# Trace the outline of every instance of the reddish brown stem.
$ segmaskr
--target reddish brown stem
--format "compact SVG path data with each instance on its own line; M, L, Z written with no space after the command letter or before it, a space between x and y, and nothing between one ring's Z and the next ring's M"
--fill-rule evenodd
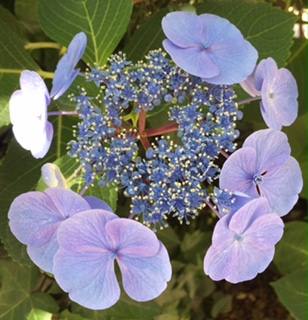
M144 134L148 137L156 136L164 134L171 132L177 131L178 129L178 123L174 122L173 123L161 126L162 127L146 129L144 132Z
M138 129L140 133L143 133L145 129L146 125L146 111L142 109L141 110L139 116Z

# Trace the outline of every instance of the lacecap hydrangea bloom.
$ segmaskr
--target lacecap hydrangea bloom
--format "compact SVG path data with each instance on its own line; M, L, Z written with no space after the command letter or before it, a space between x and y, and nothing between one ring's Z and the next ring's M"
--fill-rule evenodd
M215 226L212 238L212 244L205 255L204 264L204 271L212 279L216 281L224 279L232 283L236 283L253 279L259 273L263 272L272 260L274 255L275 250L274 246L282 238L284 224L278 214L272 211L265 197L252 200L233 213L227 214L220 219Z
M74 70L75 66L84 54L86 43L86 35L82 32L74 37L68 48L68 52L59 62L53 80L53 87L50 95L43 80L37 72L26 70L21 73L20 82L21 89L14 92L11 97L9 104L11 122L13 126L13 132L18 143L25 149L31 151L34 158L43 158L49 150L53 136L53 126L47 119L48 117L47 108L52 98L57 99L67 90L79 73L79 69Z
M291 149L286 136L283 132L270 129L265 129L253 133L246 139L241 149L234 152L225 162L222 167L220 175L219 184L221 189L226 189L232 192L241 192L252 198L265 197L268 201L271 208L274 212L280 216L286 215L293 207L297 201L301 190L303 186L303 181L301 171L298 162L290 155Z
M260 61L253 74L244 81L240 83L244 90L253 97L261 97L260 107L263 118L268 127L277 130L281 130L282 126L289 126L296 120L298 113L298 90L295 78L293 76L289 70L285 68L278 69L276 62L271 57Z
M258 56L256 49L247 41L244 38L240 31L232 24L228 20L212 14L203 14L199 15L189 12L173 12L166 15L162 21L162 27L167 39L163 41L163 46L178 66L190 74L200 77L209 83L226 85L237 83L246 79L254 70Z

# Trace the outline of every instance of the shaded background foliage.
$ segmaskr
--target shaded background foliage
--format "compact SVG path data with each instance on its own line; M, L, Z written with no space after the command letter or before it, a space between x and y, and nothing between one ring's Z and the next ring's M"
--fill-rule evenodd
M69 320L102 319L154 319L158 320L203 319L306 319L307 301L307 248L306 244L307 230L307 143L306 139L307 125L307 76L307 42L302 31L297 39L293 38L293 23L304 24L300 16L307 7L306 1L296 0L247 1L233 0L176 1L168 0L103 0L91 2L84 0L77 1L47 0L0 0L0 231L0 319L10 320L23 319L65 319ZM229 19L259 51L260 59L272 56L280 67L287 67L296 78L299 88L299 117L293 125L284 129L289 138L293 156L300 162L305 182L299 201L290 214L283 218L286 224L284 237L278 245L274 261L266 271L253 280L235 285L222 281L215 283L205 276L203 270L203 257L210 244L212 231L217 219L206 209L188 226L180 226L170 221L170 228L158 232L158 236L167 247L172 260L173 277L167 289L158 299L145 303L134 302L123 293L119 302L112 308L102 311L93 311L72 303L51 278L43 274L34 266L26 254L25 247L19 243L9 231L7 216L8 208L15 197L30 190L44 190L45 186L39 180L41 166L47 162L56 162L66 177L70 176L76 168L76 161L66 156L66 144L72 137L72 126L76 120L68 118L53 119L56 133L52 147L45 159L37 160L21 149L14 139L11 131L8 110L8 101L13 91L19 88L19 72L23 69L53 71L59 58L59 52L53 49L25 50L27 42L54 41L65 47L69 43L74 34L82 30L88 34L89 44L84 58L85 62L104 64L111 53L121 51L126 52L129 60L138 61L151 49L159 48L164 37L160 25L162 17L169 12L176 10L194 11L198 13L213 13ZM238 124L241 134L239 145L251 132L265 127L257 103L252 103L244 107L244 120ZM126 198L111 189L90 188L89 194L104 198L120 216L127 216L129 204ZM64 97L50 106L55 110L71 110L75 107ZM150 117L149 126L162 121L162 116ZM78 85L85 85L77 79L70 92L75 92ZM239 99L246 97L244 92L236 85ZM93 88L90 83L85 89L90 93Z

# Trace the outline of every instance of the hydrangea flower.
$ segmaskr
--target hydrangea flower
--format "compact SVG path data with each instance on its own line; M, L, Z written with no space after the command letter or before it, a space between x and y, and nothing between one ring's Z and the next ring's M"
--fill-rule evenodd
M43 158L48 151L50 147L53 135L53 127L51 123L47 121L47 107L50 102L50 98L47 87L41 77L35 72L26 70L21 73L20 82L21 90L15 91L11 97L9 104L11 122L13 126L13 132L18 143L25 149L30 151L35 158Z
M225 19L212 14L204 14L197 16L196 14L188 12L173 12L166 15L162 21L162 27L164 32L167 37L163 42L163 46L178 66L191 74L202 78L209 83L218 84L233 84L244 80L251 74L255 66L258 55L257 51L249 42L244 39L242 34L235 26Z
M223 216L217 223L214 229L212 240L212 244L205 255L204 264L204 271L212 279L216 281L224 279L232 283L236 283L252 279L259 273L263 272L267 267L273 258L275 250L274 246L282 238L284 225L282 220L278 217L277 213L272 213L267 201L264 197L253 200L247 203L236 212Z
M298 195L302 189L303 183L301 171L298 163L290 154L291 150L286 135L282 132L270 129L256 131L248 137L245 141L242 148L236 151L225 161L220 174L220 188L233 192L237 191L242 192L253 198L266 197L272 210L280 216L286 215L292 208L298 200Z
M295 78L293 76L290 71L284 68L278 69L276 62L272 58L268 58L261 61L256 68L255 73L241 84L242 88L249 94L253 96L262 96L262 101L260 102L261 112L264 120L268 127L277 130L281 130L282 126L289 126L294 122L298 114L298 90Z
M153 299L160 295L166 288L166 283L170 280L171 274L170 261L166 249L157 238L154 232L138 222L129 219L119 218L111 212L100 210L90 210L78 214L62 223L58 230L59 249L55 255L54 270L55 279L62 289L69 293L70 299L90 309L105 309L116 303L120 296L120 290L114 269L114 263L116 259L121 271L124 290L133 299L139 301L145 301Z
M80 32L74 37L69 45L67 52L61 59L58 63L54 76L53 81L53 86L50 95L54 100L58 99L69 87L75 79L79 73L80 69L75 70L75 67L84 54L87 43L87 39L84 32Z
M43 192L36 191L26 193L19 196L13 201L9 210L8 216L10 220L9 225L12 232L19 241L27 246L27 251L33 262L46 272L53 273L53 261L54 255L58 249L57 230L63 221L82 211L88 210L95 207L101 208L103 201L98 199L94 204L91 197L89 202L77 194L70 190L61 188L50 188ZM107 210L110 207L106 205Z

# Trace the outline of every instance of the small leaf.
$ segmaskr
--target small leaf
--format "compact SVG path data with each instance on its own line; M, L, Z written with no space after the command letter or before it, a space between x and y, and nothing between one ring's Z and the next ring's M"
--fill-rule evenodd
M2 260L0 266L0 278L2 282L2 286L0 292L0 319L5 320L20 320L27 319L27 315L30 313L31 309L39 309L54 313L58 312L58 306L52 297L46 293L34 292L35 287L41 275L38 269L32 264L31 268L21 266L10 261Z
M106 60L115 49L125 32L130 19L133 3L131 0L115 0L93 1L79 0L81 1L68 0L64 1L60 0L39 0L38 7L39 19L43 30L49 37L63 45L67 46L75 35L81 31L85 32L88 39L88 43L84 58L85 61L92 64L95 62L101 65L105 64Z
M274 289L279 299L291 314L296 320L307 320L307 270L297 270L286 276L285 276L277 281L269 283Z
M10 124L9 113L9 102L11 95L19 86L19 77L21 72L26 69L35 70L40 70L39 66L34 61L29 54L24 48L24 44L20 37L14 32L4 20L0 19L0 127Z
M299 269L302 270L307 270L307 224L304 222L297 221L294 221L286 223L285 228L284 235L280 242L277 244L275 253L274 262L279 270L283 274L287 274Z

